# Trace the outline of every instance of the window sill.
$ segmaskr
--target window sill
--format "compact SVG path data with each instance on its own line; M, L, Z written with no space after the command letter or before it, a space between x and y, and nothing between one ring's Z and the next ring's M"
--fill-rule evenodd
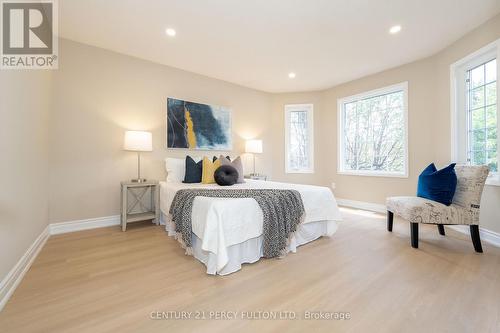
M337 174L342 175L354 176L373 177L397 178L408 178L408 174L387 173L379 172L360 172L352 171L354 172L346 171L338 171Z

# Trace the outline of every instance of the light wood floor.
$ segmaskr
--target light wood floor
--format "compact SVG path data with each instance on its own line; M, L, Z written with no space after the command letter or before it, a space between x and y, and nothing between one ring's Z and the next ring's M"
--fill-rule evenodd
M359 211L343 209L345 220L331 240L324 238L301 247L298 252L280 260L262 260L228 276L207 276L203 265L193 258L185 255L176 241L166 235L162 228L145 224L133 225L123 234L117 226L51 237L0 316L0 332L213 332L227 329L238 332L314 331L346 332L500 332L500 250L483 242L484 254L476 254L469 239L447 228L447 237L438 236L437 227L421 226L420 250L410 248L408 223L395 219L393 234L385 230L385 216ZM151 320L151 312L204 311L207 317L211 311L237 311L240 318L242 311L294 311L297 320ZM350 312L351 320L303 320L304 311Z

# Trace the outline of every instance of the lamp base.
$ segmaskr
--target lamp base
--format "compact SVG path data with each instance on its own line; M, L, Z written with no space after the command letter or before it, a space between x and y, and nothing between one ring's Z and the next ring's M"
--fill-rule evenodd
M131 182L136 183L143 183L147 181L147 179L143 178L140 178L136 179L131 179Z

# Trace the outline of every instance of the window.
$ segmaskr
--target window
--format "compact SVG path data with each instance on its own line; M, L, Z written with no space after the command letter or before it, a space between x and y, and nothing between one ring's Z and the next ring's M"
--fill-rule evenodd
M492 172L498 172L497 145L497 105L496 82L496 58L467 71L466 87L467 91L467 101L468 135L467 160L473 165L483 165L487 164Z
M488 165L490 169L490 176L487 183L500 185L498 174L499 159L498 154L498 86L497 82L498 72L497 60L499 51L499 42L497 41L459 61L451 66L452 84L452 159L459 163L466 163L472 165Z
M383 176L406 177L408 173L407 152L407 82L398 84L338 100L338 145L338 172L342 174L350 174L368 176Z
M285 105L285 173L314 173L314 144L313 139L314 135L313 130L313 104L302 104L298 105Z

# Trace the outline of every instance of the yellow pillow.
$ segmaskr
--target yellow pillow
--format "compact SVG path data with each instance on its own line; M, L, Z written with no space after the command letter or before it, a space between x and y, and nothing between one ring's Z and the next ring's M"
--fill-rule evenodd
M204 156L202 163L202 183L205 184L215 183L214 174L216 170L221 164L220 159L218 159L214 162L212 162L209 158L205 157Z

